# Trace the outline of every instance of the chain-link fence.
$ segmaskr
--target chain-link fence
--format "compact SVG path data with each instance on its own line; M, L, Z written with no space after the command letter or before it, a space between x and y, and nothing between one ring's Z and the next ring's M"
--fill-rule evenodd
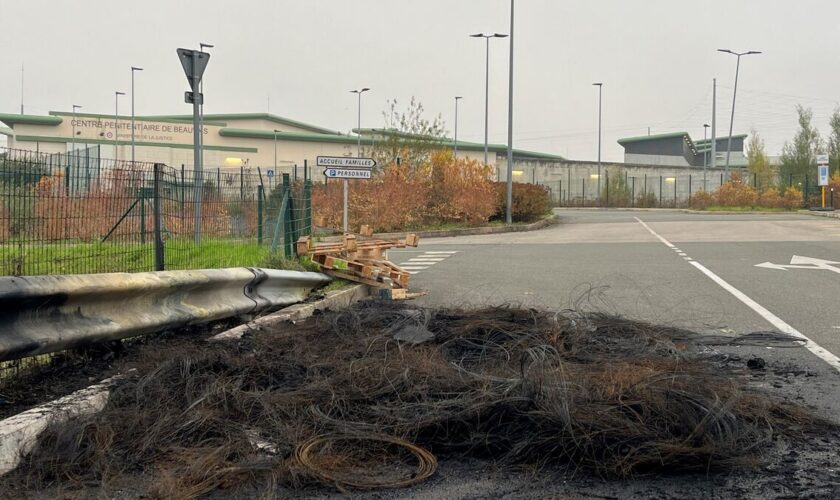
M557 206L570 207L639 207L682 208L691 207L700 192L717 193L723 185L732 182L724 173L716 171L707 173L705 177L701 174L645 175L631 175L626 171L612 169L603 171L600 184L597 174L584 176L569 174L566 179L539 183L549 189L553 203ZM763 180L757 175L741 174L736 182L753 188L759 197L755 204L760 203L760 195L774 187L782 196L789 186L795 188L802 193L801 207L820 206L821 190L813 176L801 175ZM835 194L828 188L826 196L826 206L840 204L840 193Z
M295 180L288 174L282 174L280 182L266 182L261 172L250 169L209 169L202 172L156 164L108 160L97 157L95 162L81 162L78 155L53 155L28 151L0 149L0 275L73 274L103 272L129 272L264 265L271 255L291 256L293 242L311 229L311 181L304 170L304 180Z

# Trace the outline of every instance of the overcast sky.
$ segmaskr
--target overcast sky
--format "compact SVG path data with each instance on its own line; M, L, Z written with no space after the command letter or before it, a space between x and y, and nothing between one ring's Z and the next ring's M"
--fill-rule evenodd
M459 109L459 138L479 142L483 140L485 42L467 37L474 32L509 32L509 0L281 0L121 1L0 0L0 112L19 113L21 93L20 66L25 64L24 99L26 114L43 114L80 104L87 113L114 113L114 90L130 91L130 65L145 67L136 80L136 114L191 113L182 96L188 87L174 50L179 47L197 48L199 42L215 44L205 78L205 113L266 112L346 132L356 125L356 99L348 90L363 86L374 89L363 97L362 126L381 126L388 98L404 104L413 96L423 103L429 116L441 114L451 132L454 122L454 95L464 96ZM728 133L736 57L716 52L716 48L765 51L742 59L734 133L756 129L766 140L769 154L776 154L796 130L795 103L813 107L816 125L824 134L840 88L840 1L827 0L707 0L698 3L675 0L519 0L516 4L514 83L514 147L594 160L597 152L597 89L590 83L603 80L603 158L620 162L624 150L615 141L624 137L682 130L702 139L704 123L711 123L712 78L718 77L718 136ZM506 142L508 39L491 40L490 77L490 142ZM129 99L121 101L121 112L129 112Z

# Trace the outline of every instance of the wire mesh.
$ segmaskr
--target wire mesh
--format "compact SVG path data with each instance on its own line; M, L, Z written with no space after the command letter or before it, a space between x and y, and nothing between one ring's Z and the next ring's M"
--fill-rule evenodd
M206 169L202 172L147 163L109 160L88 154L49 154L20 150L0 149L0 274L7 275L68 274L214 268L263 265L271 254L284 253L290 257L293 241L303 234L309 234L311 225L310 182L284 174L277 183L269 182L259 169Z

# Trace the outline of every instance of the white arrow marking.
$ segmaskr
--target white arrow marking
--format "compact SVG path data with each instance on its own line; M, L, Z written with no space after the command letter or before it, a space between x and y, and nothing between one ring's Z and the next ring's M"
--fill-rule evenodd
M840 268L834 267L830 264L840 264L840 262L831 261L820 259L794 255L791 259L791 263L787 265L779 264L774 264L770 262L765 262L760 264L756 264L755 267L786 271L789 269L826 270L837 273L840 273Z
M820 266L828 266L832 264L840 264L840 262L826 260L815 258L794 255L791 259L790 264L808 264Z

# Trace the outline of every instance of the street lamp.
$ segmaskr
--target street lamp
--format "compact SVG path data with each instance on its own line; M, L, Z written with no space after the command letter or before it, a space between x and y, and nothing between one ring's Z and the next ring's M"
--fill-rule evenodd
M598 163L597 168L597 172L598 176L597 181L597 199L600 205L601 193L601 153L602 109L602 92L603 82L597 82L592 84L593 86L597 86L599 98L598 105L598 155L597 159Z
M276 129L273 130L274 136L274 173L276 176L277 172L277 135L280 131Z
M509 35L497 33L492 34L476 33L468 36L475 38L484 38L486 42L486 58L485 81L485 123L484 158L484 164L488 164L488 120L489 98L489 42L490 38L504 38Z
M115 122L114 127L115 129L114 134L115 160L118 160L118 108L119 96L124 96L126 93L119 91L115 91Z
M740 62L741 56L762 54L762 51L750 51L738 53L728 49L718 49L718 51L734 55L737 57L735 81L733 92L733 100L731 114L730 126L726 159L725 170L725 175L728 176L730 163L730 157L732 141L733 125L734 121L735 101L736 96Z
M134 78L135 72L139 71L143 71L143 68L131 66L131 71L131 130L131 160L133 164L135 160L135 101Z
M357 157L361 157L361 97L364 92L372 90L369 88L364 88L356 90L351 90L350 93L355 93L358 97L357 132ZM346 232L346 226L345 229Z
M77 105L73 104L72 107L73 112L72 131L72 148L75 152L76 146L75 142L76 132L75 128L76 126L76 117L77 109L81 109L82 107L81 105Z
M455 96L455 114L454 137L454 151L453 158L457 158L458 142L458 101L464 97L460 96Z

